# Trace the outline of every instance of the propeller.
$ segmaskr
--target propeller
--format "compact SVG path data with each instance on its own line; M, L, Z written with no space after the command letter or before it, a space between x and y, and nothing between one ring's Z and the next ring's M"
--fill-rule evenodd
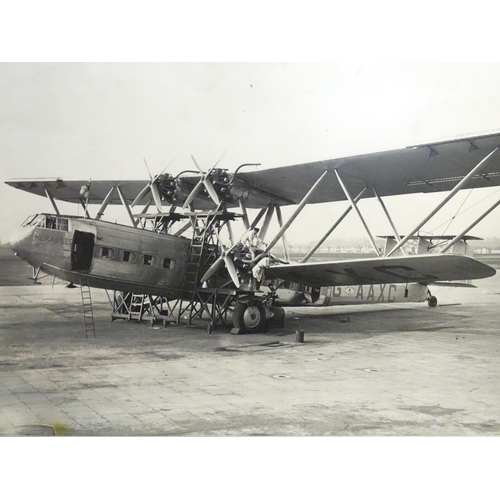
M240 284L238 275L234 263L229 255L240 242L244 239L247 234L252 228L249 228L241 237L241 238L228 249L223 249L222 253L214 263L210 267L206 272L201 279L201 282L205 282L213 275L214 275L221 266L221 265L225 264L231 278L236 287L239 288Z
M199 181L189 195L184 204L183 207L184 208L188 207L193 201L204 187L209 195L216 205L219 205L220 201L217 193L212 183L208 177L218 164L228 149L226 149L214 166L210 168L205 174L192 154L191 156L195 165L200 172L201 176Z
M131 203L131 207L133 207L140 203L149 191L153 199L158 212L162 213L162 202L160 193L156 184L157 179L161 176L170 165L173 160L163 169L161 173L157 175L153 178L145 158L144 157L144 161L150 178L150 180Z
M229 255L231 251L235 248L237 244L236 244L226 250L223 250L222 254L218 258L207 271L201 279L202 283L203 282L207 281L211 276L215 274L222 265L225 264L231 278L236 287L239 288L240 284L238 274L235 266L232 260Z

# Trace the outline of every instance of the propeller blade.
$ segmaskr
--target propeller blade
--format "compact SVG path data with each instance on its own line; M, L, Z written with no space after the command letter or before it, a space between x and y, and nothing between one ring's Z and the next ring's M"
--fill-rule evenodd
M155 202L155 204L159 212L162 212L162 208L161 197L159 193L158 188L155 184L156 180L161 176L170 165L173 161L173 158L162 171L161 173L157 175L153 178L145 158L143 158L147 169L150 180L146 185L140 192L133 201L130 206L133 207L140 203L149 191Z
M158 188L155 183L151 183L150 187L153 198L157 209L160 214L162 211L162 204L161 197L159 193Z
M239 288L240 284L238 275L234 264L231 258L227 255L224 256L224 261L227 269L232 280L236 287Z
M145 204L143 209L141 212L141 214L145 214L147 212L153 201L152 194L150 191L149 193L145 199Z
M230 253L237 245L241 243L246 236L250 229L247 229L242 235L226 252L226 254Z
M149 175L151 181L153 180L153 176L152 178L151 173L148 166L147 162L145 158L143 158Z
M204 282L208 280L212 275L216 273L216 272L224 262L224 258L221 256L216 260L203 276L201 279L201 282Z
M234 235L233 233L231 224L229 220L228 220L226 224L226 225L228 232L231 245L234 245Z
M182 208L186 208L196 197L198 193L202 188L204 184L202 180L201 179L192 191L186 200Z
M153 182L163 174L171 164L173 162L174 158L173 158L161 172L161 173L156 176L155 177L153 181Z
M211 182L208 178L204 178L203 182L208 193L217 206L218 204L219 206L220 201L216 191Z
M191 155L192 158L195 165L202 175L204 175L204 172L203 171L197 162L193 155Z
M215 168L221 160L227 151L227 148L223 153L219 159L215 164L214 166L210 168L206 175L208 176Z
M140 203L140 202L146 195L150 188L149 183L140 191L140 192L136 197L131 204L131 207L133 207Z

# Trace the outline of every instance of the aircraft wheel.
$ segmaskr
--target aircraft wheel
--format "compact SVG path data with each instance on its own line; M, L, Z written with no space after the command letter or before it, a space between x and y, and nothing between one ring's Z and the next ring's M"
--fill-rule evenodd
M438 302L437 298L434 296L430 296L428 300L428 306L431 307L436 307Z
M250 305L246 303L238 303L235 307L233 313L233 326L249 333L256 333L261 331L266 319L264 309L262 306Z

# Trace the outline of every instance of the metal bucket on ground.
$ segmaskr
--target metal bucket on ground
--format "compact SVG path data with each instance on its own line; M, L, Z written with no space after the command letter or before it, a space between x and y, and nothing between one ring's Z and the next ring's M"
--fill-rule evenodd
M304 330L298 329L295 331L296 335L296 342L299 343L304 343Z

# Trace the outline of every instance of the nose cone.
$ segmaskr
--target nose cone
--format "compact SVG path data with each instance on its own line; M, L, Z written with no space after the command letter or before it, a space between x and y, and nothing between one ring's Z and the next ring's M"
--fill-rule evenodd
M33 238L34 227L22 227L15 232L11 234L5 246L14 252L18 256L24 259L28 255L31 250Z

